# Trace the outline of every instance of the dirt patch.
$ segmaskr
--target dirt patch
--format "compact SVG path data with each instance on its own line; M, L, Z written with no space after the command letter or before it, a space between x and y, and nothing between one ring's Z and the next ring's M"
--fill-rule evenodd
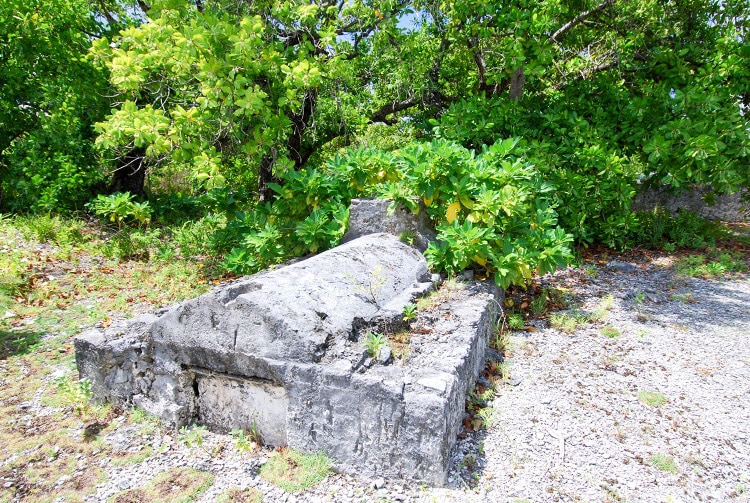
M138 488L136 489L131 489L117 495L111 500L111 503L144 503L150 500L148 493L142 489Z

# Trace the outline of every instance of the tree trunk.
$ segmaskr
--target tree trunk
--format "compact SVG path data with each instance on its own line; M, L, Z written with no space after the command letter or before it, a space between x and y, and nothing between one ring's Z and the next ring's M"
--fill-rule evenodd
M515 69L511 78L510 89L510 99L517 102L521 99L523 92L523 88L525 81L524 67L522 64L519 68Z
M276 194L269 186L268 183L278 183L279 180L273 175L273 168L276 162L275 153L264 156L260 164L258 171L258 197L259 203L270 202L274 202Z
M146 174L145 151L143 148L135 148L129 152L121 162L119 167L114 173L113 179L111 187L111 192L128 192L135 196L142 196L146 193L144 189Z

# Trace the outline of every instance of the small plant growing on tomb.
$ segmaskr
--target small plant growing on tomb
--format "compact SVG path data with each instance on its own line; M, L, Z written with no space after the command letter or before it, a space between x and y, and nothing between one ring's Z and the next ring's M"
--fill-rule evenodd
M376 359L380 357L381 352L387 344L387 340L383 334L374 332L368 330L365 339L364 344L368 354Z
M409 303L404 306L403 311L403 315L402 320L406 322L412 321L417 318L417 304Z
M359 280L355 278L350 274L345 274L345 277L354 284L354 290L365 297L370 302L379 308L382 290L386 283L387 279L386 275L383 271L382 265L378 264L373 269L367 273L367 277L363 280Z
M417 236L415 232L410 230L406 230L401 233L399 237L400 241L410 246L414 246L416 242Z

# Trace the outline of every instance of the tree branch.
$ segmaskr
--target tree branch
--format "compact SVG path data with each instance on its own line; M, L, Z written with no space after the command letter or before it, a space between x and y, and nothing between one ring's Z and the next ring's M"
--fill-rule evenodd
M382 122L386 124L391 125L395 123L395 120L391 119L387 119L387 116L416 106L419 102L418 98L413 97L408 99L400 101L394 101L383 106L372 114L370 120L371 123Z
M613 4L616 0L604 0L602 3L591 9L584 12L567 23L560 28L548 39L550 43L559 43L559 39L576 26L593 15L603 10L607 7Z

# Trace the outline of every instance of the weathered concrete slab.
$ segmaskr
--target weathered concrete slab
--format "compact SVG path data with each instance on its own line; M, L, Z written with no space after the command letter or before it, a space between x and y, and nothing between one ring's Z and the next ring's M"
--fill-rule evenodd
M433 288L423 255L392 236L374 233L300 262L238 281L155 316L144 316L105 329L86 332L74 341L80 375L91 380L95 398L126 405L136 404L176 427L197 422L221 430L257 427L264 442L310 452L322 450L335 459L340 470L360 475L417 479L441 486L445 481L449 452L463 419L465 398L483 363L485 347L494 325L499 303L494 283L468 285L449 306L450 315L438 318L428 334L414 338L409 359L402 365L382 365L369 358L362 342L369 326L394 331L400 326L403 306Z
M431 241L436 240L436 234L421 202L419 213L415 214L405 207L401 206L397 207L393 213L389 215L387 211L392 201L372 199L352 199L350 207L349 229L341 241L344 243L368 234L379 233L386 233L410 241L412 245L421 251L425 250Z

